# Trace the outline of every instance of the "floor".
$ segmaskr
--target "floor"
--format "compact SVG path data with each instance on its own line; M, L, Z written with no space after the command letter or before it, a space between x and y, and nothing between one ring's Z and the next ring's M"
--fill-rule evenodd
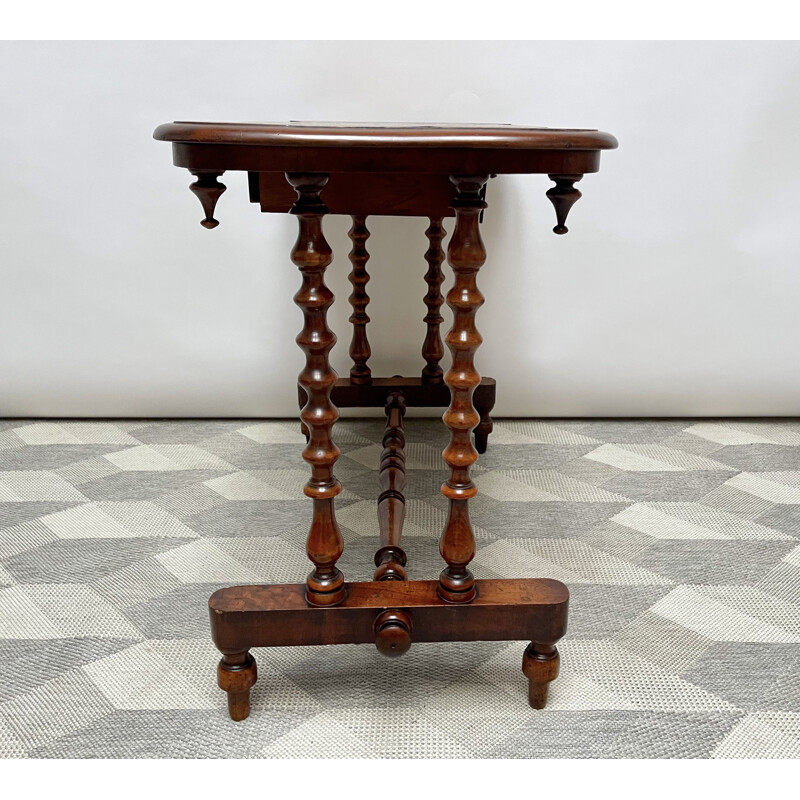
M479 548L473 566L476 577L548 576L566 581L572 592L570 631L561 644L562 670L546 710L529 709L520 667L524 643L415 644L402 659L386 660L371 646L254 650L260 672L249 720L230 722L214 674L218 655L209 641L206 602L213 589L237 582L300 582L308 571L304 551L310 505L300 492L307 475L297 421L68 421L0 421L0 755L7 758L188 757L719 758L800 757L800 422L716 420L500 420L474 472L480 495L471 503ZM376 532L374 501L382 424L379 419L338 422L335 435L343 453L336 467L345 487L336 511L347 546L340 566L350 580L369 579ZM441 568L436 542L444 521L442 449L447 439L441 420L411 419L407 421L410 502L405 533L411 578L434 578Z

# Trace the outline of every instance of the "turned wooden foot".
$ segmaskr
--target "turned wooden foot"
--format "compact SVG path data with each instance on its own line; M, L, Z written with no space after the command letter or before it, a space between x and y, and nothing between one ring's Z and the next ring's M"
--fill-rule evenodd
M488 438L493 429L493 423L490 413L494 407L495 399L494 393L485 393L475 397L474 402L475 409L480 415L480 421L474 430L475 448L480 455L486 452L488 444Z
M523 657L522 671L529 680L529 703L532 708L541 709L545 707L547 700L549 683L557 677L559 672L559 655L555 646L551 644L544 644L532 642L527 648Z
M218 686L228 694L228 706L230 717L235 721L242 721L248 717L250 710L250 690L257 680L257 669L255 660L249 652L244 653L224 655L218 666Z
M483 418L474 431L475 443L475 447L478 453L481 454L485 454L488 446L488 437L493 429L493 423L490 417L484 422Z

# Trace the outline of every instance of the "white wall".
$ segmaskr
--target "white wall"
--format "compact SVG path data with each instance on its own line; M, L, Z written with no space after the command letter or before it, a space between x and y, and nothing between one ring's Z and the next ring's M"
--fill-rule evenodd
M201 206L188 190L190 175L171 166L170 146L150 139L156 124L175 119L254 121L298 119L499 122L604 129L617 135L621 149L603 154L600 174L585 177L566 237L555 237L546 176L506 176L491 182L484 234L490 256L480 280L487 301L477 319L485 340L476 365L499 380L497 415L800 415L800 311L800 46L796 43L375 42L11 43L0 43L0 177L0 376L0 416L294 416L295 379L304 359L294 342L302 316L291 300L300 280L288 257L297 224L290 216L262 215L248 200L244 173L227 173L215 231L200 228ZM371 223L372 366L375 374L416 374L421 367L424 220L374 218ZM332 356L340 374L348 370L348 221L337 216L325 224L337 258L327 273L338 299L330 314L341 339Z

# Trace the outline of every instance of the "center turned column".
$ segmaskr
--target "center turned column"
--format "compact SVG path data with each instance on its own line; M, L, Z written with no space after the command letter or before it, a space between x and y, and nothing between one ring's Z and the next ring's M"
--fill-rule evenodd
M296 340L306 356L306 365L298 377L299 384L305 389L308 399L299 416L311 434L302 456L311 466L312 474L303 492L313 500L313 516L306 546L308 557L315 565L306 582L306 598L309 605L328 606L339 604L347 596L343 575L336 565L343 552L343 540L334 516L334 499L343 489L333 473L333 466L340 453L331 436L332 427L340 414L329 396L338 376L329 364L329 354L337 338L327 325L327 311L335 297L324 281L325 270L332 260L332 252L322 232L322 219L328 210L319 196L329 177L323 174L287 173L286 178L298 194L291 211L299 221L299 233L291 255L293 262L302 272L302 286L293 299L304 313L304 326Z
M477 273L485 261L486 253L479 231L479 215L486 205L480 193L489 176L452 176L450 180L458 190L453 204L456 214L456 224L448 246L448 261L455 275L455 283L445 298L454 315L453 325L445 340L452 355L452 364L444 379L451 392L451 404L442 417L451 432L451 441L442 454L451 471L449 480L442 485L441 492L450 500L448 518L440 540L440 552L447 565L440 575L437 591L440 597L448 602L465 603L472 601L476 595L475 579L468 567L475 554L475 541L468 510L468 500L476 495L477 489L470 477L470 467L478 459L478 453L472 443L471 433L481 420L473 404L472 396L481 379L474 366L474 355L483 340L475 327L475 314L485 301L476 284Z

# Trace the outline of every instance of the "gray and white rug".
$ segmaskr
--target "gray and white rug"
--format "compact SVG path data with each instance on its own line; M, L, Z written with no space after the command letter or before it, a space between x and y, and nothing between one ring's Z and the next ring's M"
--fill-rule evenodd
M572 592L570 631L561 644L562 670L546 710L530 710L520 667L524 643L417 644L401 659L387 660L369 645L254 650L259 669L250 719L230 722L214 676L218 654L208 638L206 599L217 587L243 582L301 582L308 570L303 548L311 509L300 491L307 475L297 421L142 421L68 422L11 420L0 423L0 754L6 758L165 757L520 757L800 757L800 424L796 421L646 421L500 420L474 473L480 493L472 505L479 550L472 568L478 577L550 576L566 581ZM338 422L335 435L343 453L336 470L344 485L337 514L347 546L340 564L349 580L370 579L376 539L376 480L382 421L350 420ZM446 472L440 454L448 436L440 420L407 420L409 481L406 535L410 579L436 578L441 568L436 542L446 516L439 487Z

